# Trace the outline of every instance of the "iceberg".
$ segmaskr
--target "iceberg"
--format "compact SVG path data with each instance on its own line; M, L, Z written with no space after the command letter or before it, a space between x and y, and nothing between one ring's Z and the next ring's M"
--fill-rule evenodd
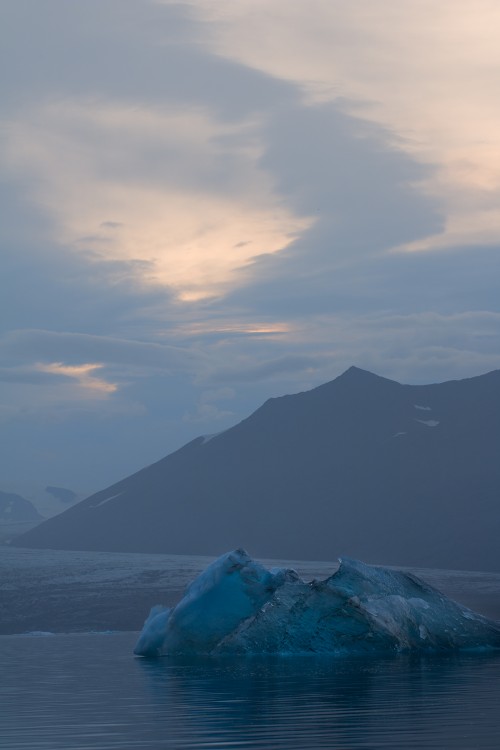
M434 588L410 573L370 565L342 557L338 570L324 581L304 582L294 570L281 568L267 569L240 548L219 557L188 586L182 599L171 609L155 605L146 621L134 650L138 656L185 655L301 654L318 653L341 655L386 652L500 649L500 624L486 618L449 599Z

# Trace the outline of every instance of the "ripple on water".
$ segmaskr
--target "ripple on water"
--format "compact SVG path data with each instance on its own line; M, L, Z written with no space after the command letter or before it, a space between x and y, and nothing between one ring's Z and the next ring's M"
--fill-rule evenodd
M128 750L132 748L190 750L222 748L260 748L267 750L353 750L373 748L419 750L452 748L456 750L497 750L500 745L500 657L484 655L339 659L321 657L212 659L135 659L130 655L137 633L36 637L0 636L2 679L0 683L0 746L13 750Z

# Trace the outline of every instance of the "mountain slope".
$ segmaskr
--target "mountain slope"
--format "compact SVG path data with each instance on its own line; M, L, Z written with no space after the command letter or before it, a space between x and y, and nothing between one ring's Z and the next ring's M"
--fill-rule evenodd
M39 514L37 510L31 502L23 497L15 493L0 491L0 542L4 542L9 540L43 521L43 516Z
M336 380L304 393L272 399L238 425L212 438L197 438L173 454L81 502L22 536L16 543L30 547L213 554L243 545L255 556L328 559L344 554L374 562L456 568L500 570L500 459L500 370L471 379L423 386L406 386L352 367Z
M39 522L44 519L38 512L32 503L16 493L11 493L0 491L0 523L23 523Z

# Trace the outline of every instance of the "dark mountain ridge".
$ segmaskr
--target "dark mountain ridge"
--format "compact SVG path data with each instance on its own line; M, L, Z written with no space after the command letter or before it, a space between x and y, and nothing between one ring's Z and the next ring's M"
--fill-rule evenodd
M197 438L169 456L81 502L17 539L17 545L69 549L207 554L212 555L242 545L257 557L331 559L343 554L377 563L471 569L500 570L500 370L470 379L420 386L403 385L354 367L332 381L307 392L270 399L245 420L217 436Z

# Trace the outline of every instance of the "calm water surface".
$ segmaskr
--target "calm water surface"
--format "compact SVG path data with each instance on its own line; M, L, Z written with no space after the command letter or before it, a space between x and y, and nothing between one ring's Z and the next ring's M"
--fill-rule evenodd
M131 656L136 633L0 637L0 746L6 750L101 750L138 748L207 749L252 748L302 750L355 750L359 748L436 749L452 748L470 750L476 748L496 750L500 747L500 657L474 655L427 658L339 659L320 657L217 659L141 659Z

